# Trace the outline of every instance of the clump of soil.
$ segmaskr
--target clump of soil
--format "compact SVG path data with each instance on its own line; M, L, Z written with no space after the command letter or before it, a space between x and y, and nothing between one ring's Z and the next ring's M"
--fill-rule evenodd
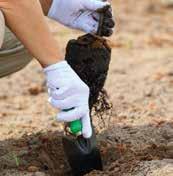
M108 97L106 92L103 88L107 77L111 56L111 49L106 40L102 38L95 35L90 34L86 34L86 35L80 37L76 40L74 39L69 41L69 42L66 49L66 59L67 61L76 72L83 81L89 86L90 90L90 100L89 98L90 109L95 111L95 114L99 116L101 119L103 116L104 112L111 109L111 105L108 100Z

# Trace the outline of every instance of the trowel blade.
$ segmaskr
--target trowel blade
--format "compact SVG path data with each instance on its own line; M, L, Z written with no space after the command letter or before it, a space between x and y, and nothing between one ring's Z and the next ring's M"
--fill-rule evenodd
M90 139L85 139L81 136L77 137L77 139L71 139L68 137L64 137L63 140L63 144L65 153L68 161L71 167L73 175L76 176L81 176L88 173L93 170L101 170L103 169L102 164L100 152L96 145L96 139L94 134Z

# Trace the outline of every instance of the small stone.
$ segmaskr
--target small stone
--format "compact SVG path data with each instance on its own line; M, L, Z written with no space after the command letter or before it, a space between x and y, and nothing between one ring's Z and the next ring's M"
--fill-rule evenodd
M59 124L55 121L51 123L52 128L53 127L57 127Z
M2 112L1 114L0 112L0 118L6 117L7 115L7 113L6 112Z
M39 171L39 168L35 166L29 166L27 170L30 172L35 172Z
M119 167L115 167L114 170L114 172L116 172L120 171L120 168Z
M10 130L8 133L8 135L12 134L13 132L13 130Z
M31 95L37 95L42 92L43 92L43 88L42 87L37 85L32 85L34 86L31 86L28 90Z
M65 167L62 163L60 166L60 169L63 169Z
M173 140L171 143L170 141L167 145L167 149L169 150L172 150L173 152Z
M26 150L21 150L18 155L18 157L22 157L28 154L28 151Z

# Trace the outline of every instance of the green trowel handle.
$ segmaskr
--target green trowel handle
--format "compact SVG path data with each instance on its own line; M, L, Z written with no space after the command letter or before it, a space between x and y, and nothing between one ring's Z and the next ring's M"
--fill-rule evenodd
M69 125L71 133L77 135L79 134L80 135L82 131L82 125L81 120L77 120L69 123L71 124Z
M70 132L75 135L81 134L82 130L82 125L81 120L76 120L69 123ZM73 108L64 110L65 111L69 111L75 108Z

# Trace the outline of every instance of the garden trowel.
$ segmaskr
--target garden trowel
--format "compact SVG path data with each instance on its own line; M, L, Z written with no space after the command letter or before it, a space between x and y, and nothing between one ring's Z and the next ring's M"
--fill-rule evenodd
M101 156L99 150L96 145L96 137L94 131L92 137L88 139L83 138L82 134L78 136L77 133L80 133L81 123L80 121L75 121L70 124L70 129L73 134L77 135L76 138L68 138L67 136L63 138L63 142L64 150L71 168L72 168L72 172L74 176L81 176L88 173L93 170L102 170L102 165Z

